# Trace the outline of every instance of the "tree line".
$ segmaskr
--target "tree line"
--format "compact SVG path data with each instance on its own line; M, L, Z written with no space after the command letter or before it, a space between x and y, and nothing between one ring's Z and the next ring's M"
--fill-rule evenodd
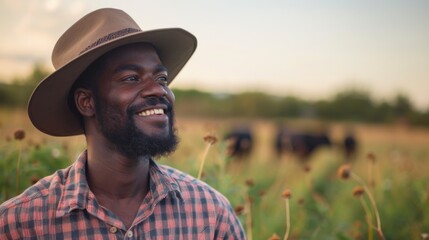
M404 93L387 100L376 100L369 91L355 88L349 88L340 91L327 99L317 100L308 100L304 97L290 96L276 96L261 92L247 92L232 94L213 93L194 89L172 89L176 97L176 113L183 116L204 117L259 118L315 118L323 120L350 121L376 123L393 123L399 121L412 125L429 127L429 106L426 111L418 110ZM0 107L25 107L34 88L40 80L47 76L49 72L37 64L30 75L24 78L17 78L10 84L0 83Z
M354 88L349 88L339 92L328 99L320 100L307 100L303 98L295 96L275 96L260 92L247 92L235 94L217 94L195 90L175 89L177 112L189 116L222 117L267 118L301 118L340 121L349 121L375 123L394 123L399 122L417 126L425 126L429 127L429 108L425 111L417 110L407 96L403 94L398 94L391 99L382 101L375 100L368 91Z

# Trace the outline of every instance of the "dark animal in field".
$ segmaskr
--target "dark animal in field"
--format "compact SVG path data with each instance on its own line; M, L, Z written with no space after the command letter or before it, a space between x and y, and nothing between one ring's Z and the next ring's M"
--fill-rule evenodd
M226 140L227 144L227 155L230 157L244 158L249 156L252 150L253 146L253 135L250 129L248 128L235 128L225 135L224 139Z
M275 140L275 149L279 158L283 154L288 152L293 154L302 160L308 160L315 151L321 147L326 146L331 146L331 141L329 137L326 133L316 133L308 132L294 131L290 129L282 127L283 128L278 129Z
M355 159L357 150L358 144L356 137L353 133L354 132L347 132L344 137L342 145L343 153L344 151L344 156L346 161L351 161Z

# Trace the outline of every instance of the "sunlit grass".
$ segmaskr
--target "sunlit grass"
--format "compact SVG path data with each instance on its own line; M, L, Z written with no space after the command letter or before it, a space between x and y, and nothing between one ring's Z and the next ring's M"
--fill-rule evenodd
M246 229L250 223L253 239L268 239L288 233L287 239L368 239L367 219L360 202L350 194L357 183L340 181L337 176L337 168L345 163L341 153L337 148L318 150L305 165L290 153L279 158L275 155L272 147L275 128L274 122L269 120L256 120L251 124L255 134L255 147L249 158L238 161L225 157L226 145L222 138L230 127L241 120L190 119L181 117L177 119L177 127L181 142L176 152L170 156L159 160L160 163L170 165L201 179L214 187L227 196L233 207L243 211L239 217ZM421 239L421 235L428 232L429 216L425 213L429 211L429 129L419 129L393 126L354 124L361 144L356 160L350 163L354 170L368 185L378 208L386 239ZM36 154L53 154L49 149L59 148L60 152L67 155L67 161L63 165L69 164L86 145L82 136L63 138L51 137L37 131L30 123L24 111L0 111L0 152L3 163L13 158L15 165L8 166L13 174L16 167L17 145L7 139L13 139L14 132L20 128L27 133L23 143L21 169L28 177L34 172L50 174L40 167L56 161L36 163L30 159L37 146L43 146ZM334 143L340 141L345 127L350 124L333 123L330 127ZM285 201L280 196L286 187L293 193L293 198L288 199L290 230L286 230ZM292 125L302 127L308 126L317 127L321 123L313 122L287 121ZM218 139L217 144L210 144L210 150L206 151L208 143L202 139L209 133ZM376 157L376 161L370 163L367 156L371 153ZM251 220L246 219L246 209L251 209ZM13 189L8 193L14 193L15 183L8 180ZM22 179L22 184L31 184L30 179ZM250 188L246 183L250 178L253 183ZM0 202L6 196L0 194Z

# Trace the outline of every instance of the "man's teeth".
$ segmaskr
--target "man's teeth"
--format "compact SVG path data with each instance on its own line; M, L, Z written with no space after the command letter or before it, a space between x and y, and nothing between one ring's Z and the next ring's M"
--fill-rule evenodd
M150 109L139 113L140 116L147 116L156 115L160 115L164 114L164 110L162 109Z

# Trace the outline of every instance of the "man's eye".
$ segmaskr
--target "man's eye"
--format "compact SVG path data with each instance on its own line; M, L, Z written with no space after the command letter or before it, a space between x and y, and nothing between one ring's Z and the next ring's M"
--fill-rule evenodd
M166 86L168 84L168 80L167 77L163 76L164 77L159 77L157 80L160 84Z
M137 76L129 76L123 79L126 81L138 81L139 80Z

